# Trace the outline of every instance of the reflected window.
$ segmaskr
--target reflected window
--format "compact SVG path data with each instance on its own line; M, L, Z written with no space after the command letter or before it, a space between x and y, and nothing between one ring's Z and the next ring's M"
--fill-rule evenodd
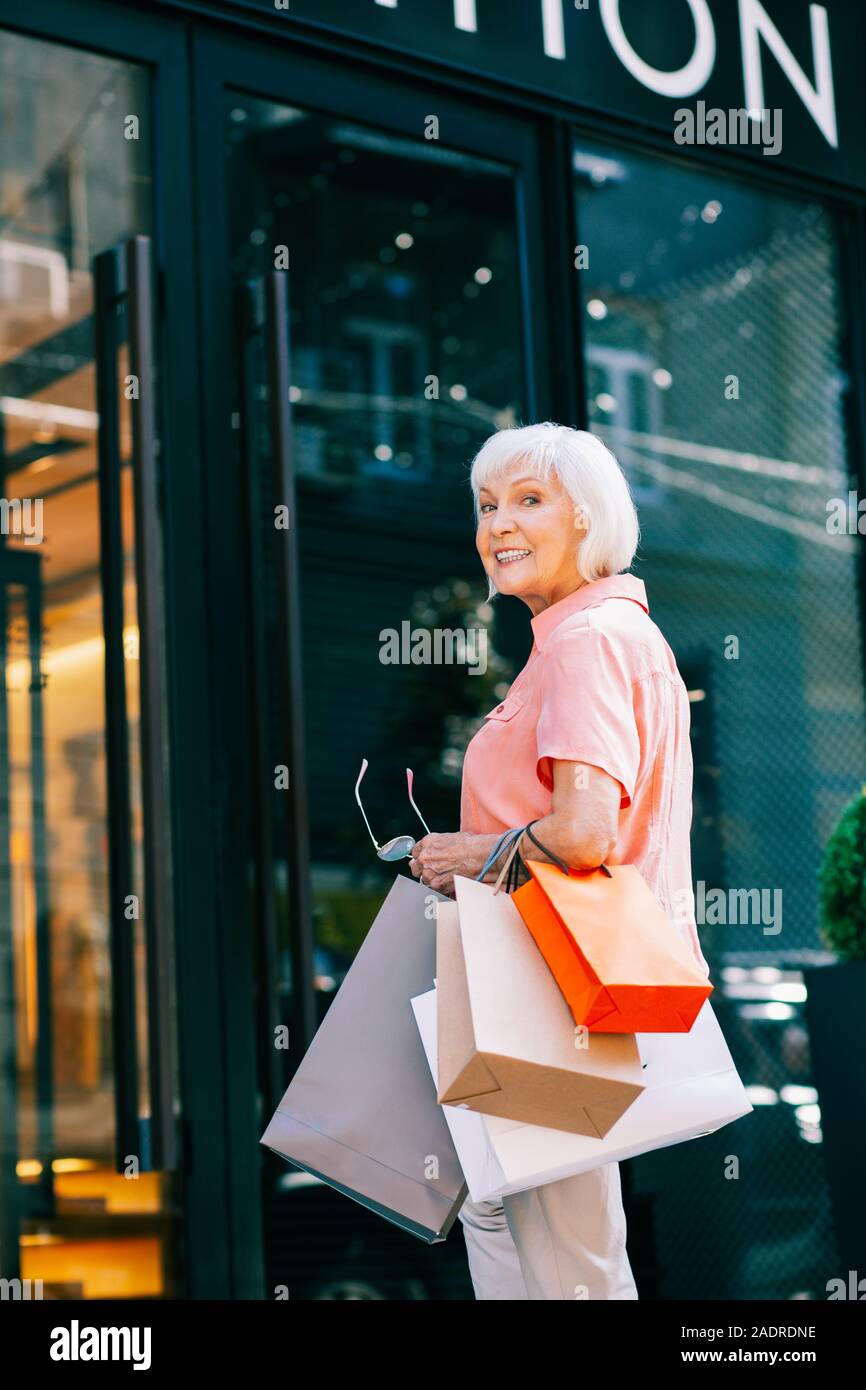
M652 614L669 640L690 693L694 777L692 859L699 933L718 988L713 1005L755 1106L734 1146L755 1179L729 1200L717 1183L731 1139L672 1150L655 1215L662 1298L786 1298L808 1288L819 1298L837 1261L821 1153L819 1107L793 1106L789 1096L812 1086L800 966L819 956L817 873L824 845L842 807L860 787L866 749L855 537L828 528L828 502L847 495L849 471L843 300L839 283L838 229L832 214L817 202L778 196L723 176L577 141L573 154L578 241L588 249L588 265L580 271L589 422L622 462L638 507L642 532L635 570L646 579ZM651 1171L651 1159L635 1159L636 1181ZM688 1234L697 1220L704 1237L696 1246Z
M382 659L384 630L483 627L493 619L474 539L468 464L483 440L498 428L524 421L525 393L516 187L512 168L423 140L412 140L338 119L232 94L226 110L231 266L236 283L288 268L290 373L297 507L308 802L316 945L315 982L324 1009L394 878L395 868L377 860L353 798L362 757L370 759L364 801L380 842L406 831L414 819L406 799L406 766L416 769L416 795L431 829L458 829L462 752L479 719L500 699L511 669L492 649L484 675L469 676L466 665L388 663ZM291 934L285 918L280 932L284 1015L291 989ZM274 797L275 843L288 843L285 794ZM283 728L272 715L274 765L284 760ZM276 896L286 902L286 865L276 865ZM273 566L266 593L279 582Z
M817 948L817 867L824 842L844 801L858 789L866 751L854 536L833 534L827 523L829 499L847 494L849 470L845 415L849 379L842 356L843 317L838 278L837 232L831 214L819 204L768 195L734 181L580 143L574 161L579 240L588 247L589 266L581 272L590 426L610 445L626 470L640 512L642 539L637 559L682 668L694 670L700 721L712 729L715 765L701 770L713 779L720 869L727 883L784 889L784 931L773 936L745 924L717 935L709 923L701 932L706 947L723 951Z
M171 1179L146 1170L133 1182L115 1170L115 1086L109 912L106 734L92 266L95 255L132 234L151 234L150 90L145 69L79 50L0 31L0 427L0 868L0 950L5 986L0 992L0 1045L13 1062L1 1081L0 1274L42 1280L44 1297L73 1298L177 1295ZM141 895L141 774L138 732L138 643L128 402L121 391L121 506L125 553L124 636L132 792L133 894ZM134 938L141 1114L147 1109L146 964L141 920L129 922Z

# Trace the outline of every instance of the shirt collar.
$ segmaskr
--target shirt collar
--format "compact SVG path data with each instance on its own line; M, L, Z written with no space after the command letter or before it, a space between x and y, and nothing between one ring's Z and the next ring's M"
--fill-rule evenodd
M540 650L558 625L566 618L575 613L598 604L609 598L627 598L637 603L648 613L649 609L644 581L632 574L622 573L585 583L569 595L553 604L531 619L531 624L536 645Z

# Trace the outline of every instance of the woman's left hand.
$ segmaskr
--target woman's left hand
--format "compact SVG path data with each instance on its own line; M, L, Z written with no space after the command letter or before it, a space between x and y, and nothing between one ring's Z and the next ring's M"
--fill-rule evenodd
M415 844L410 859L411 872L422 884L448 896L454 896L454 874L475 878L483 867L496 836L473 835L467 832L452 833L435 833L426 835Z

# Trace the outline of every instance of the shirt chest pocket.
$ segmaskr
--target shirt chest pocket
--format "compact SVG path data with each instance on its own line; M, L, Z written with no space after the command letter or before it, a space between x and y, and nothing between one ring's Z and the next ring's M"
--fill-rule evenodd
M523 707L524 701L520 695L508 695L505 700L488 713L485 717L485 727L489 724L504 725L510 722L520 711Z

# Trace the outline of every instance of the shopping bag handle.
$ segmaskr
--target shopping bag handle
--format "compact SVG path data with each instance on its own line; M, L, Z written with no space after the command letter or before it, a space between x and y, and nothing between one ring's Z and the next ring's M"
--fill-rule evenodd
M531 827L537 821L532 821L527 826L514 828L507 831L500 836L489 855L481 871L476 877L476 881L483 881L484 877L507 848L511 851L503 867L503 874L513 862L516 845L524 833L566 873L568 868L564 861L550 851L532 834ZM501 881L502 873L497 883Z
M567 875L571 872L565 861L544 845L532 831L539 817L524 826L506 831L500 836L475 881L483 881L486 874L504 852L509 850L494 886L494 895L502 891L503 885L507 893L513 892L519 885L519 870L526 867L518 848L521 837L525 833L533 844L538 848ZM607 877L613 877L610 871L604 863L598 866Z
M515 837L519 837L523 832L522 828L508 830L503 833L490 853L481 871L476 877L476 881L482 881L487 873L499 858L506 846L506 841L509 845Z
M531 826L537 823L537 819L514 831L510 843L510 851L494 886L494 896L502 890L503 880L506 893L513 893L519 885L520 868L526 868L518 847L522 836L525 832L532 842L555 862L567 875L568 867L561 859L546 848L532 832Z
M533 843L540 849L565 873L569 874L570 870L567 864L547 847L543 845L531 829L532 825L536 824L538 820L530 822L524 829L524 832ZM612 877L610 869L603 863L598 866L603 873L608 877Z
M519 854L518 847L524 828L518 828L513 834L510 844L510 850L494 886L494 896L502 890L504 880L505 893L512 893L518 885L519 877L519 869L523 862Z

